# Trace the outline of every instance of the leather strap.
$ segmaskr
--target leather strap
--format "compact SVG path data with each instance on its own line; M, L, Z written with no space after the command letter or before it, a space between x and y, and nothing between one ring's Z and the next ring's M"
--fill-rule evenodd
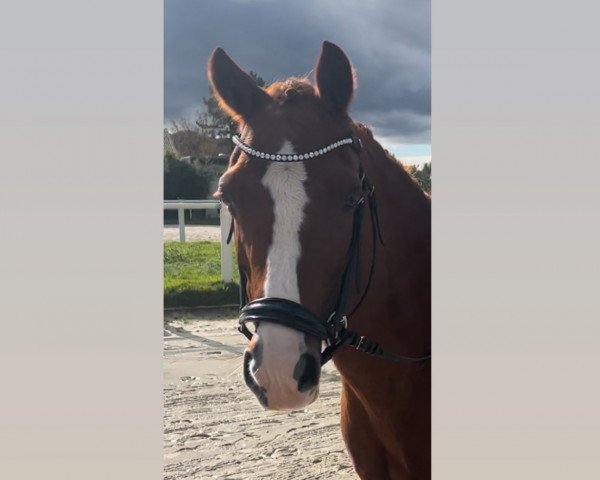
M323 340L330 338L330 333L320 318L308 309L300 304L287 299L271 297L256 299L241 308L239 322L242 327L247 322L265 322L274 323L294 329Z

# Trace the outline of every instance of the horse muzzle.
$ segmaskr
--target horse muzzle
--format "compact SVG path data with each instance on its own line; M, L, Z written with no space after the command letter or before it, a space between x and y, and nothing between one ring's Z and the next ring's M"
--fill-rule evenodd
M305 334L275 323L260 323L244 354L244 381L265 408L276 410L286 410L302 408L311 403L317 398L320 373L319 343L307 338Z

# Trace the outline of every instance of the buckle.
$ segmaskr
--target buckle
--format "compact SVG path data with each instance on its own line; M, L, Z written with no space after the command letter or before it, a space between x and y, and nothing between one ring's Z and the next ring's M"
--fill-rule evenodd
M340 333L347 329L348 325L347 317L345 315L340 318L338 322L334 322L334 318L338 313L334 311L330 316L326 324L332 331L336 339L340 337Z
M363 147L362 142L358 136L353 135L351 136L352 140L352 144L350 144L353 150L358 153L362 151Z

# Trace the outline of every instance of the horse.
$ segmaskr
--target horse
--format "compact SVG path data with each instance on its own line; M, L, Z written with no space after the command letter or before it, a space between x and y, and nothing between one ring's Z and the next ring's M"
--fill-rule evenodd
M267 410L303 409L318 397L321 364L332 358L341 378L341 433L354 468L361 479L430 479L431 369L429 360L431 328L431 246L430 197L424 193L400 163L379 144L368 127L352 120L347 112L356 86L355 72L346 54L335 44L324 41L316 63L314 84L306 77L293 77L261 89L220 47L214 50L208 61L208 79L222 110L238 122L239 135L233 137L235 146L215 195L230 212L241 285L240 331L250 338L243 359L244 381ZM254 323L254 332L246 326Z

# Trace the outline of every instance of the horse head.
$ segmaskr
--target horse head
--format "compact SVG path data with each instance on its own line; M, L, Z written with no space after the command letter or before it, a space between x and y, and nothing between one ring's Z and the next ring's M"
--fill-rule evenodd
M323 336L314 320L311 328L295 329L293 308L285 309L286 303L297 305L324 324L335 309L347 264L355 211L359 203L364 201L364 188L358 152L351 143L354 125L347 112L354 91L355 81L351 64L343 51L332 43L324 42L316 65L314 86L305 78L291 78L262 89L220 47L212 53L208 66L209 80L223 110L238 122L240 135L215 195L227 206L233 218L236 250L246 301L251 303L260 299L276 299L262 309L255 309L252 318L255 328L244 355L244 379L265 408L281 410L302 408L317 399L321 365L320 359ZM279 321L272 321L275 310Z

